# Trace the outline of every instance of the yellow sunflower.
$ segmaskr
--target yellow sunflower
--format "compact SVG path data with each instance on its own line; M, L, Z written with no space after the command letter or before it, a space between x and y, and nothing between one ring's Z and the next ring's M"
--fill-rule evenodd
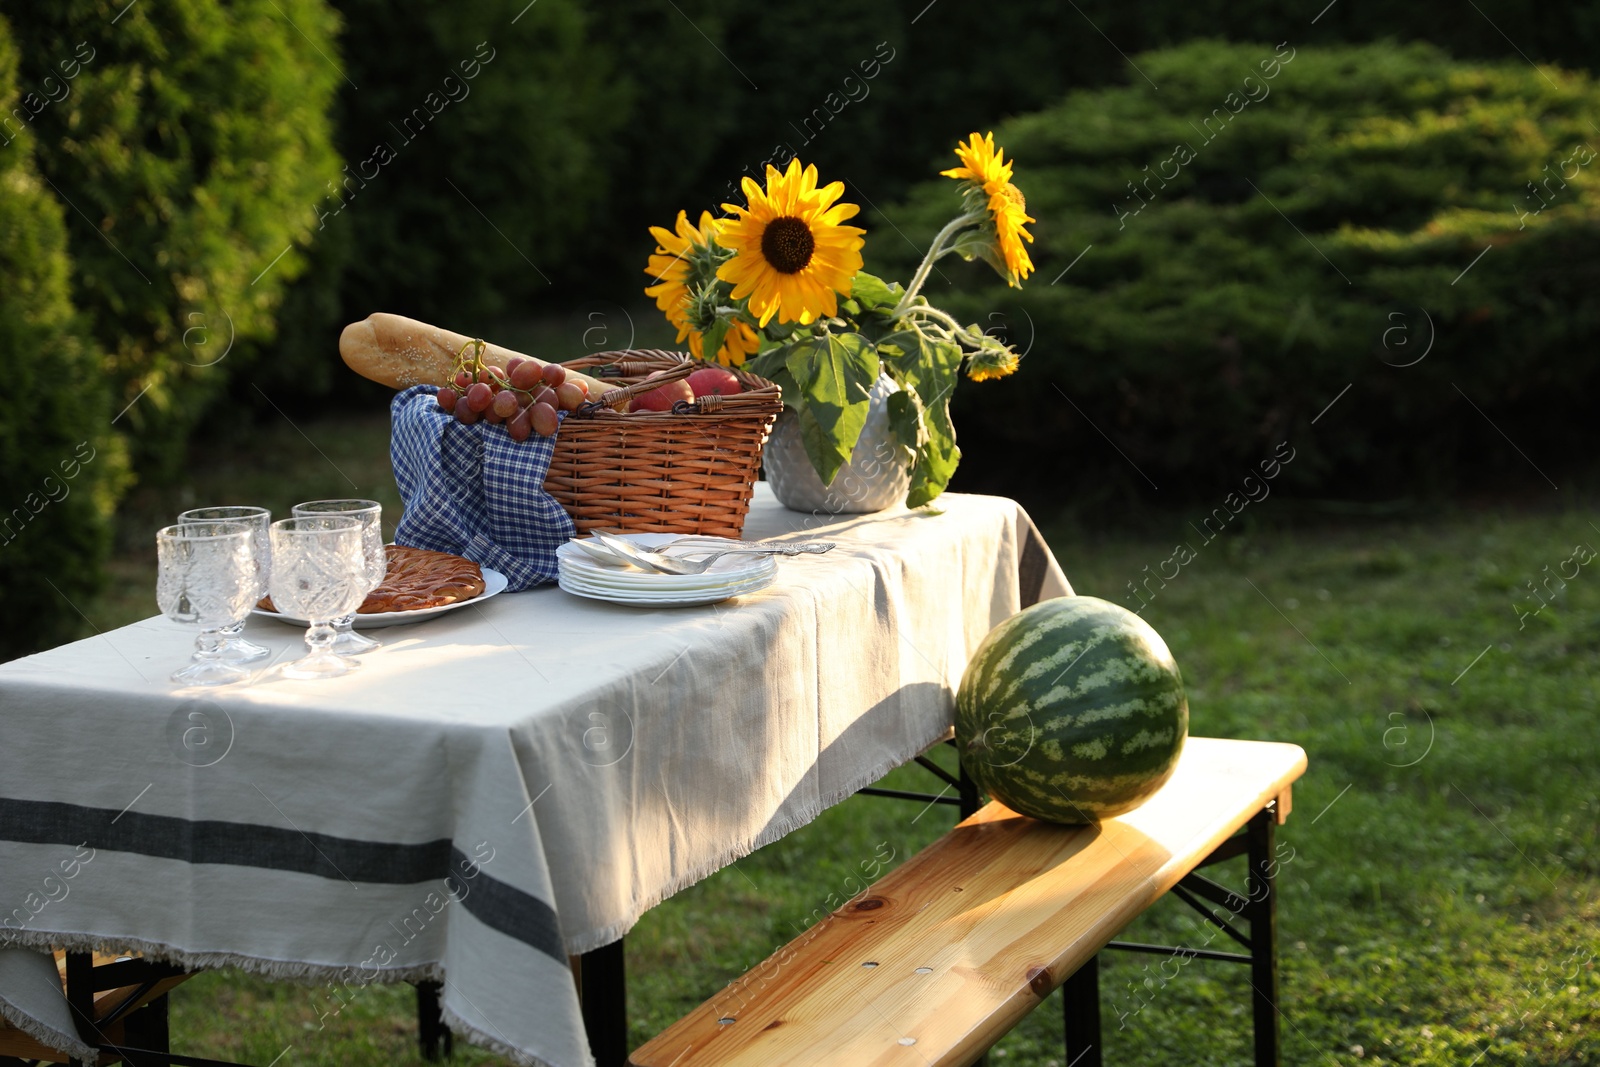
M712 217L709 212L702 212L698 227L690 224L685 211L679 211L674 232L660 227L649 228L658 244L644 271L658 282L644 289L646 295L654 297L658 307L677 330L677 343L687 340L694 356L703 360L703 336L691 323L689 313L691 303L690 284L696 257L703 255L713 244L723 221ZM723 365L742 365L746 357L759 348L759 339L749 325L736 321L728 329L716 358Z
M692 256L713 241L722 222L703 211L698 228L690 224L685 211L679 211L675 225L676 233L661 227L649 227L659 245L649 258L645 272L659 283L645 288L645 294L654 297L657 306L679 331L678 341L682 342L689 328L686 313L689 297L688 286Z
M1033 271L1034 267L1022 241L1032 242L1033 237L1022 227L1036 220L1027 215L1025 197L1011 181L1013 164L1004 159L1004 149L995 149L992 132L982 137L974 131L967 141L958 143L956 153L963 166L940 172L944 176L970 182L987 196L987 204L1001 261L1004 265L1008 284L1020 288L1020 281Z
M724 220L717 241L735 255L718 269L717 278L733 284L732 299L749 298L749 309L763 328L776 315L780 323L796 321L803 325L837 313L837 295L849 296L855 274L862 266L863 229L840 224L858 213L857 205L835 204L845 188L837 181L818 190L816 168L793 159L784 173L768 165L765 190L749 177L742 180L748 206L722 205L737 218Z
M968 362L968 376L971 380L980 382L1005 377L1015 372L1019 363L1019 358L1015 353L1005 349L996 348L981 350L972 354Z

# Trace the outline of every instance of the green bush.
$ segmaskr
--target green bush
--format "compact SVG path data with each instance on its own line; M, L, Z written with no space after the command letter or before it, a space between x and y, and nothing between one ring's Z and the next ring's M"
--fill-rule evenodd
M575 0L544 0L521 11L494 0L401 0L333 0L344 27L346 79L338 84L335 139L344 164L335 183L322 187L304 205L313 240L310 268L292 287L283 307L281 336L267 349L257 380L261 387L295 401L354 384L336 357L336 337L344 324L375 311L399 312L466 332L487 331L494 318L524 314L534 302L582 299L589 291L582 267L616 244L610 193L639 178L617 145L636 93L635 80L619 70L619 50L600 38L634 24L629 9L598 17ZM259 397L236 385L235 398L262 406Z
M328 110L339 75L334 16L323 0L192 0L131 6L106 0L0 0L0 12L11 14L21 60L20 85L45 103L27 116L18 139L32 143L43 176L68 206L69 249L75 264L72 293L105 357L117 409L133 404L117 427L128 435L140 469L167 467L249 343L271 336L284 285L304 266L302 247L316 226L313 206L338 167L330 145Z
M392 310L453 321L515 309L568 274L566 261L585 246L589 221L603 208L608 182L595 163L597 154L626 117L618 110L620 83L610 55L589 45L590 23L597 18L574 0L544 0L520 13L497 0L471 0L445 5L429 0L338 0L346 26L351 77L360 90L345 85L341 94L340 149L347 162L342 200L323 199L327 230L349 227L354 249L343 284L344 303L353 311Z
M984 271L944 261L956 291L929 293L1031 347L1015 379L960 391L957 418L969 454L965 474L1011 490L1042 473L1079 495L1126 491L1218 495L1288 440L1296 458L1283 474L1304 489L1391 497L1458 488L1497 474L1540 489L1559 466L1592 457L1586 397L1599 382L1600 307L1591 298L1600 280L1600 136L1584 119L1600 112L1600 92L1589 77L1521 63L1464 65L1425 45L1304 48L1202 42L1134 57L1161 91L1134 75L1127 87L1072 94L1055 107L1001 124L995 136L1017 162L1016 180L1029 199L1037 272L1021 292L996 287ZM925 242L954 200L949 181L925 183L888 216L915 242ZM904 264L904 240L880 217L868 254Z
M315 394L349 378L331 357L331 339L344 322L379 308L406 311L466 330L502 328L499 320L552 314L578 322L585 307L638 300L647 226L667 224L680 208L695 215L738 197L738 177L796 152L830 178L845 180L856 203L888 205L925 176L956 136L1053 103L1071 89L1139 79L1123 55L1203 35L1317 42L1368 40L1378 36L1427 37L1465 55L1514 55L1486 17L1463 18L1442 0L1352 12L1352 0L1337 5L1316 22L1289 0L1208 0L1162 5L1087 0L1077 5L929 4L924 0L861 5L839 0L769 6L756 18L734 0L614 0L601 8L564 0L506 6L489 2L333 0L345 25L348 82L340 84L338 148L354 174L385 138L398 154L371 183L351 182L351 205L317 231L312 261L281 310L282 335L255 383L279 396ZM1600 25L1581 5L1558 9L1524 0L1484 0L1479 6L1536 58L1591 64ZM481 40L496 51L467 99L450 102L414 141L394 130ZM550 343L581 346L582 326ZM237 397L261 404L250 388L240 386Z
M70 263L62 207L40 179L33 162L31 139L0 132L0 317L0 379L6 383L6 415L0 418L0 613L0 661L48 647L74 635L82 620L77 611L98 588L108 545L111 499L125 465L110 430L111 398L96 349L74 311L69 294ZM0 109L23 106L17 80L18 53L5 20L0 19Z

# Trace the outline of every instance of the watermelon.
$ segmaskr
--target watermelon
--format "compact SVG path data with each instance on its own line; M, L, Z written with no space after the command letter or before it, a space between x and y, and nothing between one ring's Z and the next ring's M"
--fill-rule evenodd
M955 731L962 765L979 787L1014 810L1039 819L1070 824L1094 823L1135 808L1171 776L1187 734L1188 708L1179 670L1165 642L1146 621L1119 605L1084 595L1042 601L1001 623L984 638L969 663L957 693Z

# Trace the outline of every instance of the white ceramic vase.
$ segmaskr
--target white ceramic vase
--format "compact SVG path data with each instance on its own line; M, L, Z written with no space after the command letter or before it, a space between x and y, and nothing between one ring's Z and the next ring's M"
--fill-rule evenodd
M887 410L888 398L900 388L888 375L881 375L869 393L869 410L863 430L849 460L840 468L831 485L824 486L806 452L796 414L787 409L779 416L762 454L765 477L780 502L792 510L828 514L857 514L881 511L903 501L909 488L909 453L899 443L890 429Z

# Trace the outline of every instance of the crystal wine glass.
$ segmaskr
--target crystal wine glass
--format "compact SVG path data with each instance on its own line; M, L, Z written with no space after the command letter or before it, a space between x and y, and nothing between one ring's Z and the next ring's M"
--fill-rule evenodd
M307 655L281 669L285 677L303 679L335 677L359 666L359 662L332 650L335 636L331 621L354 611L367 594L368 571L362 547L363 525L355 516L322 515L290 518L273 523L270 528L273 562L270 577L270 594L279 612L308 620Z
M251 529L251 548L257 583L256 600L267 595L270 570L270 542L268 534L271 518L268 509L252 506L214 506L187 510L177 516L177 522L233 522L245 525ZM258 661L271 655L271 650L243 637L244 620L222 628L222 639L218 650L226 661L240 664Z
M166 527L157 532L158 562L157 603L165 616L180 623L198 623L200 631L191 663L170 675L173 681L187 685L222 685L249 679L250 672L226 660L221 650L223 629L243 621L258 597L249 526L229 522L189 522Z
M381 524L381 506L377 501L362 499L332 499L306 502L294 506L292 512L295 516L344 515L360 518L363 525L363 546L369 582L362 599L381 583L386 573L387 559ZM350 613L334 621L335 638L332 651L346 655L357 655L382 646L379 641L353 631L355 608Z

